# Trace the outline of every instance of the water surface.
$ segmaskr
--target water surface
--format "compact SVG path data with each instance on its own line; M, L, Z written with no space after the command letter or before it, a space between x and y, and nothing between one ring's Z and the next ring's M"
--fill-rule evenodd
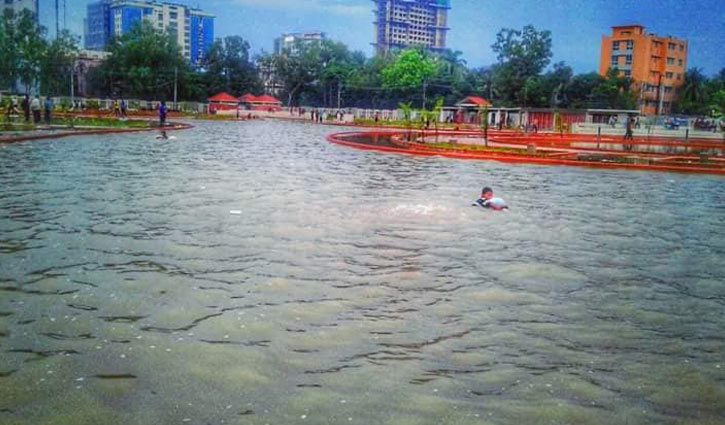
M0 424L169 424L721 424L725 419L725 178L706 176L514 165L358 151L324 142L324 136L338 129L313 125L257 121L242 123L202 123L166 142L145 134L80 137L0 146ZM469 207L483 185L491 186L512 206L509 213L495 213Z

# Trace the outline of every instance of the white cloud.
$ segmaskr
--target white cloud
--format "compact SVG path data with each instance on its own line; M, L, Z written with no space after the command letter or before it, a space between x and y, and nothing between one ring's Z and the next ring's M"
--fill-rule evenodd
M347 1L339 0L215 0L221 6L227 6L236 5L242 7L249 7L269 9L284 11L304 11L345 16L367 17L372 15L372 5L368 5L369 1L361 0L362 1L352 0Z

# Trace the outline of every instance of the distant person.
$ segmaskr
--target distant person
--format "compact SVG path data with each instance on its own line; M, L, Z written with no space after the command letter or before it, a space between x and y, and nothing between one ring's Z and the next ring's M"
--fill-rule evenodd
M126 101L122 98L120 102L120 113L122 118L127 118L127 113L128 105Z
M46 97L44 104L44 117L45 123L49 125L51 121L52 117L53 103L52 99L50 97Z
M33 99L30 104L30 108L32 112L33 116L33 121L36 125L40 122L41 118L41 104L40 99L38 95L36 95Z
M24 113L24 117L26 122L30 122L30 103L31 103L28 95L26 94L23 99L21 103L22 108Z
M628 118L626 124L626 132L625 130L624 140L633 140L633 120L632 118Z
M489 187L483 187L480 198L475 201L472 205L494 210L498 211L508 209L508 207L503 199L494 197L493 190Z
M165 101L162 101L159 106L158 112L159 118L159 123L160 127L164 127L165 125L166 120L167 116L167 109Z
M12 97L8 99L7 117L9 121L11 115L15 115L19 114L18 108L17 99L13 97Z

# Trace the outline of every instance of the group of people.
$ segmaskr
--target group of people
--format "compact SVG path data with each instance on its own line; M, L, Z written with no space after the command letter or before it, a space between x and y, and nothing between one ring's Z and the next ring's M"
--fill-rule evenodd
M716 132L718 130L718 126L716 120L708 120L704 118L698 118L693 122L693 127L695 130L708 131ZM721 128L725 127L725 123L721 120L720 125Z
M113 109L114 115L120 119L127 119L127 115L128 105L124 98L119 99L115 99L113 102Z
M51 124L54 102L50 97L46 97L43 103L38 95L37 95L31 99L29 95L26 94L23 98L20 104L24 118L26 122L31 122L31 116L33 124L39 124L41 121L41 112L43 113L43 117L46 124ZM18 108L18 103L17 99L13 97L8 105L6 116L9 118L14 115L20 115L20 111Z

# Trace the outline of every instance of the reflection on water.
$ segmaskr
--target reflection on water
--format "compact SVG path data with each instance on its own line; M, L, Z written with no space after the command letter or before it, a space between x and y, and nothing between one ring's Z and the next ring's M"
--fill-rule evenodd
M138 424L161 423L220 424L713 424L725 422L725 262L725 197L723 178L671 174L505 165L357 151L323 141L330 128L288 123L253 122L202 124L170 141L157 141L150 134L91 137L0 146L0 422L12 424ZM512 207L509 213L493 213L469 207L482 185L491 185Z

